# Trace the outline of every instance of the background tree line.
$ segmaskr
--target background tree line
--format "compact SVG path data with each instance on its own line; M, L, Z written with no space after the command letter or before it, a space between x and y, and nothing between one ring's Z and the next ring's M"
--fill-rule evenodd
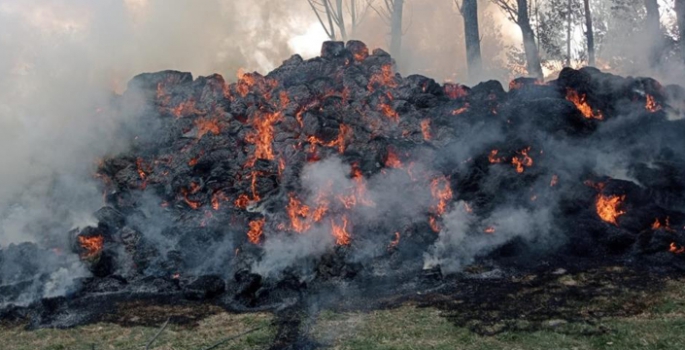
M366 33L358 31L367 17L374 16L382 21L387 45L400 66L411 63L414 43L401 44L409 31L424 31L428 37L432 31L439 31L434 22L423 20L416 24L413 15L426 7L451 5L454 11L450 14L462 22L461 32L437 33L444 40L459 40L465 54L470 80L482 78L485 64L482 51L483 45L497 46L503 57L499 62L513 75L526 75L540 78L566 66L595 66L601 69L609 69L626 74L651 74L685 64L685 26L685 0L430 0L306 0L330 40L364 39ZM494 7L519 29L515 36L508 32L496 33L503 30L491 13L485 14L484 9ZM492 62L492 51L486 56Z

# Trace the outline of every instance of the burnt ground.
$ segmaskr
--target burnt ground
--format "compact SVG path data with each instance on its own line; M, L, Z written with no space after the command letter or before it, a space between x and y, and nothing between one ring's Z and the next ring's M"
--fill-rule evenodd
M397 281L380 279L370 287L358 283L350 284L342 281L319 286L309 286L309 290L283 298L280 303L248 309L238 310L220 298L212 300L194 301L175 296L128 299L123 296L104 295L98 301L95 295L86 300L67 302L52 309L51 321L57 323L66 316L58 311L63 308L73 315L82 313L79 324L110 323L125 327L147 326L157 328L168 319L169 323L188 330L195 329L204 319L227 312L234 313L268 312L274 315L270 326L275 329L271 349L302 349L327 347L310 337L312 326L322 312L346 313L396 309L408 305L439 310L440 316L456 326L483 336L491 336L508 332L534 332L558 323L583 324L582 335L593 336L609 331L602 325L602 320L619 317L624 318L642 314L663 300L659 297L668 282L682 279L682 272L639 266L627 267L609 264L594 266L589 264L568 269L555 267L522 273L513 273L482 265L471 266L462 274L444 277L435 271L430 271L398 287ZM34 329L37 325L26 320L27 314L12 316L10 311L6 311L1 324L6 329L22 326ZM47 311L45 315L41 320L47 322Z

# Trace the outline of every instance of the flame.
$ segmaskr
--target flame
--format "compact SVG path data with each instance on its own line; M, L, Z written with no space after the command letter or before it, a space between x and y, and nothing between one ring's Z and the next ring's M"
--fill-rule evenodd
M430 215L429 218L429 224L431 228L434 232L439 233L441 230L441 228L437 220L434 216Z
M310 228L310 224L306 220L310 212L310 208L306 205L302 204L295 196L292 192L289 196L289 202L286 208L287 213L290 219L291 227L295 232L301 233L306 231Z
M386 158L385 162L385 166L391 168L400 168L402 167L402 163L397 155L392 149L388 149Z
M193 99L189 99L180 103L179 105L175 107L170 110L173 115L177 118L180 118L187 115L196 114L200 112L195 108L195 102Z
M226 201L229 199L228 198L223 191L217 191L213 195L212 194L211 205L214 210L219 210L222 201Z
M436 178L431 181L431 194L433 198L437 201L437 204L431 208L436 215L442 215L446 210L448 203L452 199L453 195L449 181L446 177L442 176Z
M313 159L318 160L318 156L316 156L316 145L322 145L328 147L336 147L340 154L344 153L346 146L346 141L350 134L351 128L344 124L340 124L339 129L338 135L336 139L326 143L315 136L309 136L307 139L311 146L310 150L313 155L314 153Z
M669 249L669 252L676 254L680 254L685 253L685 246L681 246L680 249L675 242L671 242Z
M348 220L345 214L342 218L342 224L340 225L336 224L335 220L331 219L332 231L333 236L336 238L336 245L347 245L351 242L350 235L347 231Z
M450 83L445 83L443 87L443 89L446 95L451 99L457 99L463 97L468 96L468 92L462 85Z
M212 134L217 135L221 132L221 130L217 120L213 119L198 118L195 122L195 124L198 130L197 135L198 140L204 136L204 135L211 132Z
M506 159L503 157L497 157L497 154L500 152L496 149L492 149L494 150L491 150L488 156L488 159L491 164L500 163L504 161Z
M451 114L454 115L458 115L463 113L469 110L470 106L470 104L469 103L465 103L464 106L461 107L452 111Z
M252 125L254 130L248 133L245 138L246 142L254 144L256 147L254 155L255 159L274 160L273 146L272 144L274 137L274 129L273 124L281 119L281 113L260 113L255 114Z
M97 256L102 250L104 242L104 238L101 236L92 236L90 237L78 236L79 245L86 251L80 255L82 258L87 259Z
M385 103L379 103L379 107L382 113L387 117L395 122L399 122L399 114L389 105Z
M430 119L424 119L420 122L423 139L427 141L432 139L431 130L431 123Z
M400 237L401 237L399 232L395 232L395 239L389 244L388 249L393 249L397 247L400 241Z
M621 215L625 214L625 211L619 209L619 207L625 199L625 195L621 196L615 195L606 196L599 194L596 201L596 211L599 217L604 221L618 226L617 220Z
M144 167L143 160L142 158L138 157L136 161L137 171L141 180L145 181L147 177L147 175L144 169L142 168Z
M653 96L652 96L648 94L646 96L646 102L645 109L650 112L655 112L662 109L662 107L656 101Z
M550 182L550 187L553 187L557 185L558 181L558 177L555 173L552 177L551 181Z
M254 244L258 244L260 242L263 231L263 227L265 223L265 218L260 218L262 219L254 220L249 222L249 230L247 234L249 241Z
M195 183L191 183L191 189L189 192L187 188L182 188L181 191L185 203L193 209L196 210L200 208L202 204L201 201L197 201L189 199L188 196L189 195L197 192L197 188Z
M371 92L375 91L378 87L385 86L391 88L397 87L397 83L395 82L393 70L391 64L386 64L381 67L381 71L375 73L371 75L367 88Z
M675 230L670 227L670 217L667 216L664 220L664 221L663 225L659 219L660 218L656 218L654 222L651 226L652 230L664 229L666 231L671 232L675 232Z
M568 87L567 92L566 99L571 102L575 104L578 110L582 113L585 118L592 119L602 120L604 115L599 111L595 112L586 100L586 95L580 95L574 90Z
M517 155L512 158L512 163L515 168L517 173L524 173L525 167L529 167L533 165L533 160L528 154L531 147L526 148L521 150L517 152Z
M496 230L494 226L489 226L485 228L483 232L487 234L493 234L497 231Z

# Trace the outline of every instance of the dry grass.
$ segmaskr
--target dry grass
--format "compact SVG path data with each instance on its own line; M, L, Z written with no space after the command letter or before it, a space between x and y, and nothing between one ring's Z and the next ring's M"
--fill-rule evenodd
M128 349L143 349L145 344L154 336L160 328L148 327L123 327L113 324L101 323L64 330L46 329L34 331L26 331L21 327L0 330L0 349L9 350L34 350L38 349L53 350ZM150 348L160 350L201 349L218 341L223 338L232 336L256 327L265 327L259 330L228 343L217 349L262 349L270 344L274 336L273 330L270 326L273 317L269 314L245 314L239 315L224 313L220 313L199 321L198 325L194 327L169 325Z

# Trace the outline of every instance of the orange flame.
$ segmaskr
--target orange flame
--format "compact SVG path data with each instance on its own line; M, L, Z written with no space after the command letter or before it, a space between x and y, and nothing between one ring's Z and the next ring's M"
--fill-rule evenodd
M392 149L388 149L388 150L385 162L385 166L391 168L400 168L402 167L402 163L397 155Z
M685 253L685 246L681 246L680 249L675 242L670 243L669 252L676 254L680 254Z
M333 236L336 238L336 245L346 245L350 244L351 238L350 240L350 235L347 231L348 220L346 216L343 216L341 225L336 224L335 220L331 219L332 231Z
M179 105L171 109L171 113L177 118L192 114L196 114L200 112L195 108L195 102L193 99L189 99L180 103Z
M281 113L257 113L254 118L252 123L254 130L250 132L246 135L245 141L254 144L256 148L254 156L257 159L272 160L274 159L273 146L272 144L274 136L274 123L281 119Z
M469 110L470 106L470 104L469 103L465 103L464 106L461 107L452 111L451 114L454 115L458 115L463 113Z
M265 218L260 218L262 219L254 220L249 222L249 230L247 234L249 241L254 244L258 244L260 242L263 231L263 227L265 223Z
M372 74L368 84L367 89L372 92L376 90L379 87L384 86L392 88L397 87L397 83L395 82L393 70L391 65L387 64L381 67L381 71L376 73Z
M437 220L434 216L430 215L429 218L429 224L431 228L434 232L439 233L441 230L441 228Z
M652 222L652 227L651 225L652 230L664 229L666 231L671 232L675 232L675 230L670 227L670 217L665 217L663 225L661 222L657 217L654 222L653 224Z
M430 119L424 119L420 122L423 138L423 139L427 141L432 139L431 130L431 123Z
M104 242L104 238L101 236L92 236L90 237L78 236L79 245L86 251L80 255L82 258L87 259L97 256L102 250Z
M496 149L492 149L494 150L491 150L488 156L488 159L491 164L500 163L504 161L506 159L503 157L497 157L497 154L500 152Z
M399 122L399 115L390 105L383 103L379 103L379 107L382 113L387 117L395 122Z
M646 102L645 109L650 112L655 112L659 110L661 110L662 107L657 103L653 96L652 96L648 94L646 96Z
M228 198L223 191L217 191L212 195L211 204L213 209L215 210L219 210L222 201L226 201L229 199Z
M517 152L517 155L512 158L512 163L515 168L517 173L523 173L526 167L531 167L533 164L533 160L528 154L531 147L526 148L521 150Z
M211 119L199 118L194 122L198 130L197 134L197 138L200 139L206 134L211 132L212 134L217 135L221 132L221 130L217 120Z
M625 195L621 196L615 195L606 196L599 194L596 201L596 211L599 217L604 221L618 226L617 220L621 215L625 214L625 211L619 209L619 207L625 199Z
M310 228L310 224L305 221L310 212L310 208L306 205L302 204L295 196L292 192L289 196L289 202L286 208L287 213L290 219L291 224L291 228L296 232L301 233L306 231Z
M449 202L453 197L453 193L449 181L446 177L442 176L436 178L431 181L431 194L434 199L438 201L436 205L431 208L436 215L442 215L446 210L447 206Z
M555 173L552 177L551 181L550 182L550 187L553 187L557 185L558 181L558 177Z
M571 102L575 104L578 110L582 113L585 118L589 119L593 119L602 120L604 115L599 111L595 112L586 100L586 95L580 95L574 90L568 87L567 92L566 99Z

